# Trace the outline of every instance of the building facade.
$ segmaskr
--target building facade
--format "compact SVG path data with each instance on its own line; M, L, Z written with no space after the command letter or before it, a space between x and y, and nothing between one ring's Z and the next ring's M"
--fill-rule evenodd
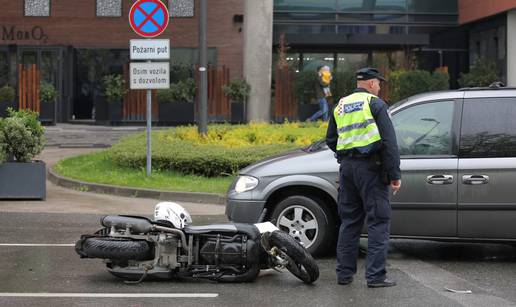
M335 69L352 70L365 66L374 66L387 70L415 67L431 71L439 67L448 67L451 88L458 88L457 80L461 72L465 72L476 57L482 55L495 60L500 70L502 79L512 85L516 84L516 61L509 56L508 50L516 46L516 12L516 0L484 1L464 0L273 0L273 31L272 36L273 68L280 58L279 47L286 51L284 60L297 71L313 70L324 63ZM123 73L129 62L129 39L139 38L129 27L128 12L135 0L0 0L0 87L8 83L20 91L21 71L36 66L42 80L55 86L59 93L55 109L55 122L95 119L95 103L103 75ZM245 0L217 0L208 2L207 38L209 64L229 68L230 79L242 77L244 68L244 38ZM194 68L198 61L199 0L161 0L169 7L171 14L168 29L158 38L169 38L171 42L171 82L186 77L195 77ZM246 31L253 31L252 23Z
M129 40L139 38L129 27L128 14L133 0L20 0L12 1L2 0L0 14L0 85L10 84L16 87L19 83L20 70L35 64L42 80L55 86L59 92L55 115L57 122L64 122L76 119L91 119L95 117L94 101L102 76L115 73L122 73L125 65L129 63ZM243 6L242 0L218 0L208 2L207 39L209 64L228 67L232 78L241 77L243 68L242 60L243 54L242 22ZM198 1L190 0L171 0L165 1L170 11L170 20L167 30L158 38L169 38L171 43L171 65L181 69L187 67L187 73L193 74L193 68L198 60L199 30Z
M279 44L282 33L289 50L288 60L300 70L313 69L323 63L328 64L336 69L354 69L368 65L390 69L417 65L419 68L431 70L441 66L447 66L453 79L464 67L465 63L462 59L467 53L464 33L457 29L458 23L458 4L456 0L437 0L433 1L421 0L323 0L315 1L293 0L276 0L274 8L274 43Z
M511 86L516 86L516 59L510 54L509 50L516 48L516 0L487 1L459 0L459 22L461 27L467 31L468 38L469 60L469 64L473 64L476 58L482 58L493 62L496 64L501 81Z

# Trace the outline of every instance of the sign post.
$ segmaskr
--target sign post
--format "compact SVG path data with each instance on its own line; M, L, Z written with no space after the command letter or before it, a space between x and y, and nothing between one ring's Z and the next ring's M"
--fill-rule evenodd
M169 62L151 62L151 60L169 60L170 56L170 43L168 39L149 39L157 36L164 32L168 25L169 17L169 13L167 7L159 0L138 0L132 6L129 13L129 22L132 29L139 35L148 39L145 40L130 40L130 60L146 60L146 62L130 62L130 89L146 89L146 122L147 126L146 133L147 140L146 163L146 173L149 177L152 171L151 164L151 139L152 117L152 89L158 89L169 88L170 84L169 69Z

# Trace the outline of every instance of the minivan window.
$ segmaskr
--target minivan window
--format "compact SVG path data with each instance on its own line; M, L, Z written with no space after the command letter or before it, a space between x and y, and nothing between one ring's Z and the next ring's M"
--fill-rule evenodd
M477 98L473 99L465 99L463 110L459 156L466 158L497 157L516 157L516 98Z
M410 106L393 115L392 120L396 134L400 155L452 155L452 128L454 109L455 104L453 100L447 101L439 101L431 102Z

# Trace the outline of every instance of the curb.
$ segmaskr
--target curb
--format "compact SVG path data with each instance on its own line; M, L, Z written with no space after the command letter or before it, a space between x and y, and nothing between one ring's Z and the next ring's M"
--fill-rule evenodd
M188 192L174 192L158 190L134 188L110 185L85 182L64 177L62 177L53 172L52 167L47 167L47 179L54 184L62 187L80 191L91 192L102 194L106 194L118 196L140 198L148 198L160 200L171 200L198 203L225 205L226 201L225 197L218 194L210 193Z

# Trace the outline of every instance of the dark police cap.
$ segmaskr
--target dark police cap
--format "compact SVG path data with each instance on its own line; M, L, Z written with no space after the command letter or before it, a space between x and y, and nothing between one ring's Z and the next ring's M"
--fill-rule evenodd
M363 80L367 80L375 78L380 80L382 81L386 81L386 80L377 69L373 68L363 68L356 71L356 78L358 81Z

